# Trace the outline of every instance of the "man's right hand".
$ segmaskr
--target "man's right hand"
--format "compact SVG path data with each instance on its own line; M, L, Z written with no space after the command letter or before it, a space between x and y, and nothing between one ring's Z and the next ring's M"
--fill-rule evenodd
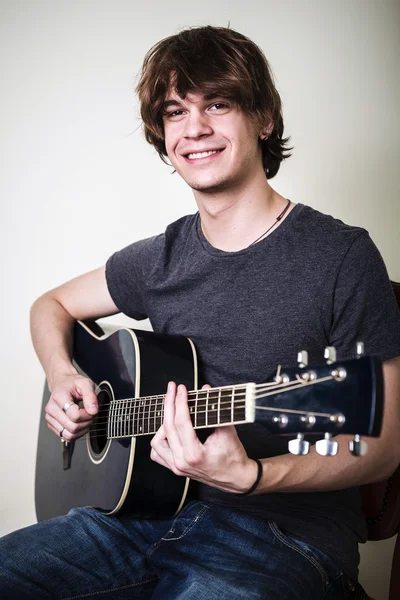
M85 376L79 375L73 366L71 357L73 345L72 334L75 320L95 320L99 318L117 314L119 310L111 298L106 279L105 266L73 279L46 293L35 301L31 309L31 329L34 346L47 377L52 394L45 410L48 427L57 435L68 441L81 437L89 430L93 417L98 411L98 402L94 392L95 384ZM84 408L77 406L81 400Z
M45 409L45 416L49 429L66 441L68 442L83 436L88 432L94 416L98 413L98 401L94 390L96 385L87 377L77 374L67 374L53 381L52 392ZM83 404L83 409L78 404L81 400Z

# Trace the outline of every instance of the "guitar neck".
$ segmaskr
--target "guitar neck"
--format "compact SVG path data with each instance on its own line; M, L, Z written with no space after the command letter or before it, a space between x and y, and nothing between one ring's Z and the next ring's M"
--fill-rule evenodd
M256 420L263 423L271 433L309 433L313 432L338 433L356 433L360 435L379 435L381 430L383 399L382 368L380 361L373 357L365 357L334 364L319 365L306 369L298 367L282 371L279 366L272 380L259 384L250 383L188 392L188 409L194 429L251 423ZM155 434L163 423L165 394L144 397L113 400L107 407L107 419L101 421L107 438L112 439Z
M188 392L188 405L193 427L196 429L253 422L255 418L255 384L249 383L244 385L230 386ZM164 417L165 394L145 397L111 401L108 422L107 437L113 439L136 436L155 434L162 424Z

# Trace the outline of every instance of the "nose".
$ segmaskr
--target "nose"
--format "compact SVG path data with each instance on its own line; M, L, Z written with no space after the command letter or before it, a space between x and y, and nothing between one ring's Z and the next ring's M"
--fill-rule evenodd
M186 138L194 139L201 137L205 135L211 135L213 132L208 116L201 110L196 107L189 112L185 121L185 130L184 134Z

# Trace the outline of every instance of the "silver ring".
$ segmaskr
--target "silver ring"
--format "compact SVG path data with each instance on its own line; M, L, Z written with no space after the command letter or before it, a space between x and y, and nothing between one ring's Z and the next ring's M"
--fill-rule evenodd
M71 402L67 402L63 405L62 409L66 414L66 411L74 404Z
M61 431L59 433L60 438L62 438L63 432L65 429L65 427L62 427Z

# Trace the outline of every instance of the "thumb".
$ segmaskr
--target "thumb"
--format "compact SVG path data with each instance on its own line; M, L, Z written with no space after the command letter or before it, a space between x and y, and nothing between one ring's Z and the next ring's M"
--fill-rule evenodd
M85 409L88 414L93 415L97 414L98 410L98 400L96 394L94 390L94 384L91 380L87 380L82 384L80 384L80 388L79 390L82 400Z

